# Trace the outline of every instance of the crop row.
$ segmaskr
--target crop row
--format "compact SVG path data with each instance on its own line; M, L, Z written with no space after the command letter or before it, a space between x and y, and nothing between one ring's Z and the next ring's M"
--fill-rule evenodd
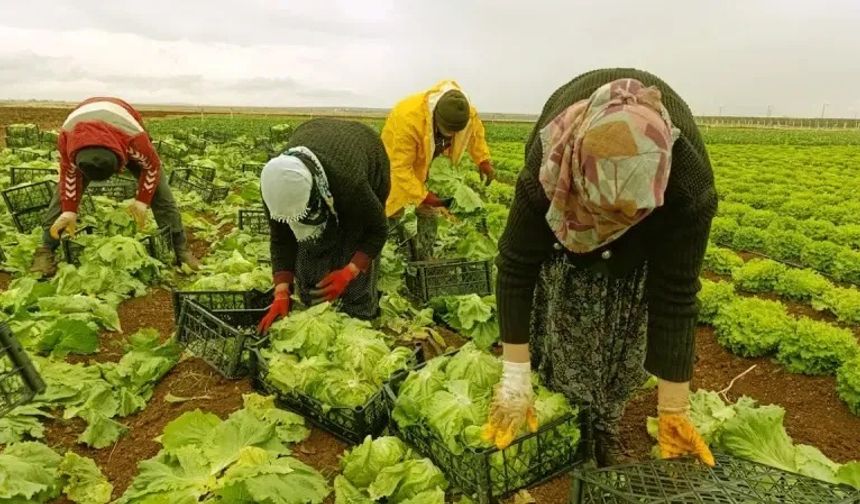
M751 293L773 293L788 300L805 303L817 310L828 312L844 323L860 326L860 290L855 287L844 287L837 285L822 275L812 270L800 268L794 268L770 259L753 259L746 262L732 250L711 245L707 250L705 258L705 268L717 274L730 276L738 290Z
M713 326L719 343L734 354L749 358L773 356L790 372L811 375L837 375L837 393L853 413L860 415L860 346L852 331L806 317L792 317L781 302L737 295L731 282L713 282L703 278L699 299L701 304L700 321Z
M719 216L713 219L711 234L712 241L720 245L727 246L736 250L763 254L770 258L797 266L810 268L831 278L836 281L860 286L860 253L847 246L837 244L829 241L815 240L800 231L780 230L741 225L733 217Z

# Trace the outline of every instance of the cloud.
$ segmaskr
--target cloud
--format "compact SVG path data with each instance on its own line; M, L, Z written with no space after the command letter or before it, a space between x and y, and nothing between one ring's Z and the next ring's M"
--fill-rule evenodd
M419 0L401 3L394 0L245 0L151 0L145 4L124 0L57 0L48 8L39 3L0 0L0 98L76 99L102 93L116 94L132 101L273 106L389 107L401 98L445 78L454 78L464 87L480 111L538 113L553 90L582 72L603 67L631 66L655 73L675 88L698 114L761 114L815 116L826 102L828 115L855 116L860 110L860 97L855 84L860 78L860 66L853 53L860 44L860 1L832 0L817 3L798 0L751 0L744 2L657 0L615 0L610 9L601 0Z

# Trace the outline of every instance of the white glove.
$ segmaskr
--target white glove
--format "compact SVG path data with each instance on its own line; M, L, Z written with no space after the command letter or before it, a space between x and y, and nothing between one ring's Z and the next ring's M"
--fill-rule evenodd
M128 213L133 217L137 226L138 230L142 230L146 223L146 221L148 206L144 203L135 199L127 208Z
M517 363L504 361L501 381L496 387L487 423L482 427L482 439L486 442L494 442L497 448L502 449L508 447L526 423L531 432L536 432L538 427L537 417L534 410L534 395L531 380L531 368L529 362Z
M50 229L50 235L55 239L60 239L60 235L64 232L72 238L74 238L76 230L77 213L68 211L62 213L56 220Z

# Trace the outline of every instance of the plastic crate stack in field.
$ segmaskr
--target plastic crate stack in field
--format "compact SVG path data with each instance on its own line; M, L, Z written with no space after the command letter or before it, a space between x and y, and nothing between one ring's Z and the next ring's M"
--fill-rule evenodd
M572 468L586 459L586 447L590 439L587 407L538 427L538 431L521 436L513 441L507 448L500 450L494 447L482 449L466 447L463 453L454 453L440 436L423 423L402 427L392 420L390 430L424 456L430 458L445 474L451 484L467 495L475 496L480 504L493 503L521 489L541 483ZM394 408L401 381L393 380L386 385L386 394L390 410ZM566 434L577 428L581 436L578 443L572 444ZM417 366L416 372L423 367Z
M5 127L5 142L8 149L17 148L38 147L40 140L40 130L38 126L34 124L13 124Z
M214 179L214 170L207 168L196 168L192 169L182 168L171 171L169 184L179 190L185 192L189 192L193 191L199 194L205 203L211 203L220 201L226 198L229 193L229 188L216 186L212 182Z
M226 291L185 291L177 290L172 292L172 302L175 321L179 320L182 304L186 300L193 301L211 312L221 312L264 309L268 307L273 297L273 290L263 291L252 289L248 290Z
M113 177L107 180L90 182L86 190L88 194L95 196L103 196L115 199L120 201L133 198L135 197L137 190L137 180L126 177Z
M342 407L332 407L298 390L284 391L271 384L267 379L269 372L265 359L260 353L260 349L266 346L265 342L252 350L252 373L255 387L266 394L275 396L279 406L293 411L301 415L316 425L348 443L359 443L367 436L379 436L390 424L390 404L385 395L385 385L372 395L365 404L354 408ZM424 359L420 347L416 347L410 367L414 367Z
M159 228L152 234L141 238L140 241L144 246L150 255L167 265L171 265L175 263L176 259L171 232L170 228ZM64 237L61 242L61 248L65 262L76 265L80 265L80 259L85 249L85 245L74 239L69 237ZM97 230L92 226L86 226L78 230L78 234L92 234Z
M630 465L597 469L581 469L575 471L571 500L571 504L670 503L677 504L725 503L818 504L857 504L860 500L860 491L844 486L835 485L748 461L716 453L716 467L710 468L694 460L687 459L673 460L659 460Z
M238 226L240 230L245 230L255 234L269 234L269 223L264 210L262 209L240 209L238 212Z
M3 322L0 326L0 417L2 417L12 409L29 401L36 395L44 391L45 385L41 378L33 366L29 358L13 335L7 323Z
M176 263L176 259L172 230L168 227L160 228L152 234L145 237L140 240L151 256L157 259L167 265L172 265Z
M444 260L412 261L407 264L406 273L406 285L412 296L421 302L426 302L437 296L476 294L483 296L492 294L492 260L487 260L448 259Z
M85 246L73 238L67 236L63 236L61 242L61 248L65 262L69 264L78 265L80 264L80 258L85 250ZM91 235L95 230L93 226L85 226L78 230L78 235L84 234Z
M239 309L209 310L194 300L186 297L181 299L179 308L178 325L176 339L185 350L202 359L228 379L236 379L247 375L249 370L250 350L260 342L256 336L256 325L265 313L267 309Z
M389 240L394 240L399 253L408 259L405 279L407 288L411 296L420 303L425 303L438 296L476 294L483 296L491 294L493 289L492 279L493 269L492 260L472 260L464 258L440 259L425 258L417 237L408 237L402 222L390 227Z
M260 162L245 162L241 164L241 171L245 173L252 173L259 177L265 164Z
M58 177L58 170L53 168L11 167L10 172L11 186L16 186L22 184L42 181L45 180L55 181Z
M21 185L3 190L2 195L7 207L11 214L14 223L19 232L27 233L37 227L42 225L44 211L48 208L51 200L56 190L56 183L51 181L42 181Z

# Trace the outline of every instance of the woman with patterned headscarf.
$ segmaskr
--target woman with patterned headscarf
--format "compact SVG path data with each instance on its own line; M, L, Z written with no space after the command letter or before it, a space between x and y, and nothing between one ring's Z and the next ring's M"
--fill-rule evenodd
M495 392L490 418L482 434L503 448L526 427L536 430L530 372L533 367L551 389L564 393L571 402L590 404L594 431L594 455L601 465L616 463L623 453L617 439L618 427L627 399L647 378L646 370L658 378L659 446L664 457L694 455L712 466L714 457L689 420L689 384L693 371L698 279L717 201L710 161L688 106L667 84L649 73L630 69L606 69L589 72L561 87L549 98L526 146L525 166L518 179L514 204L499 246L497 296L504 355L504 375Z
M338 300L341 309L349 315L364 319L374 318L378 311L375 259L379 257L387 237L387 221L384 210L390 187L389 161L381 140L370 127L356 122L331 119L315 119L300 125L292 135L286 152L268 162L261 172L261 189L265 208L269 216L275 300L259 327L263 332L279 317L288 315L290 308L290 294L295 288L305 305Z

